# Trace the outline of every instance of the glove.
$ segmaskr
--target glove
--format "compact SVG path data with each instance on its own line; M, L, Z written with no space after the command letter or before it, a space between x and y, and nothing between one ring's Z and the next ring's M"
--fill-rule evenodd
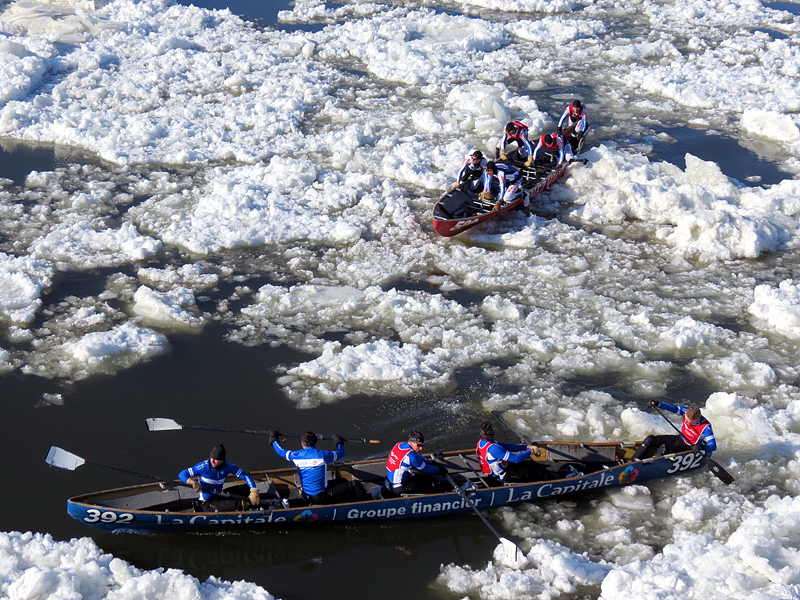
M657 408L660 406L660 402L658 401L651 401L650 404L651 407Z
M501 150L499 155L500 159L505 161L508 158L506 153L505 150Z
M258 506L260 502L260 496L259 491L255 488L250 488L250 493L248 499L252 506Z
M440 470L440 475L444 476L448 474L448 472L444 465L438 464L440 465L437 465Z
M533 161L532 155L530 156L528 156L528 157L524 164L525 167L530 167Z
M697 452L703 452L705 444L701 442L699 442L691 446L692 451Z
M192 487L194 491L199 492L202 490L202 487L196 478L188 478L186 483L190 485Z
M456 182L452 185L451 190L453 190L457 189L461 186L461 182Z
M497 201L494 206L492 210L494 211L492 212L499 212L501 208L501 202L499 201Z
M269 430L268 432L269 440L270 444L271 444L278 441L279 440L280 432L276 430Z
M479 199L487 201L491 201L495 199L491 192L487 191L482 191L479 195Z
M333 443L337 446L344 443L344 439L341 436L337 435L333 435L332 438Z

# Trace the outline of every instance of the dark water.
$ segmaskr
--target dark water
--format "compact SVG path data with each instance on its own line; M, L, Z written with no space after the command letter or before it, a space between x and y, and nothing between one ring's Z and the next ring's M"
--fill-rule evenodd
M789 12L796 15L800 15L800 3L784 1L779 1L777 2L762 2L763 5L767 7L775 10L779 10Z
M755 152L744 147L736 140L727 136L710 134L704 131L687 127L675 127L671 128L657 128L658 133L666 133L677 141L673 142L654 142L652 157L671 163L685 170L685 154L689 153L703 160L717 163L724 174L746 185L757 186L776 184L785 179L792 178L790 174L779 170L778 163L762 158ZM747 181L751 177L761 177L755 181Z
M56 148L51 145L29 145L0 140L0 179L11 179L15 185L22 185L30 171L50 171L68 164L77 160L87 160L70 150L62 147Z
M300 30L313 32L321 30L325 24L295 24L278 22L278 12L292 9L292 0L177 0L181 4L187 6L194 6L202 8L220 10L228 8L235 14L263 26L269 26L286 31Z
M101 548L142 568L179 568L203 580L212 575L255 582L280 598L301 599L342 596L365 598L374 595L358 577L371 572L414 572L388 589L373 590L384 598L439 597L439 592L429 588L444 563L483 565L490 559L497 540L473 514L446 519L345 526L313 526L224 535L118 535L101 532L71 519L66 512L66 498L85 492L145 482L134 477L89 464L71 472L48 467L43 460L50 445L56 445L93 463L171 478L182 469L206 457L213 444L225 442L230 460L249 470L286 466L261 436L188 430L149 433L144 422L147 417L168 417L184 424L235 428L305 430L381 439L380 445L348 443L348 457L355 459L386 454L401 433L420 426L430 437L429 450L473 446L475 423L482 417L466 403L478 404L479 389L471 399L464 390L459 397L358 398L301 411L278 390L273 365L308 359L285 348L248 347L221 341L222 330L213 326L200 335L171 337L172 353L111 377L96 377L70 385L16 374L0 378L0 392L4 400L4 454L16 458L7 468L10 481L31 481L27 491L1 512L2 530L49 532L56 539L91 536ZM44 403L42 393L62 393L62 406Z

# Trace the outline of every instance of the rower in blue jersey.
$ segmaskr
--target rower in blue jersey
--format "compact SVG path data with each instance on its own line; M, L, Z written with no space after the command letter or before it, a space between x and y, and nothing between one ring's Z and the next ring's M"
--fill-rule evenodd
M653 450L659 455L685 451L690 449L696 452L703 452L708 458L717 448L715 437L710 423L701 413L700 408L694 405L682 406L653 400L650 405L655 408L661 408L679 415L683 416L681 431L681 435L650 435L646 437L631 459L631 461L639 460L647 456L649 450Z
M525 166L530 166L533 149L532 145L528 137L529 128L524 122L516 120L507 123L505 127L500 141L498 142L496 150L496 157L503 161L507 160L512 161L525 163ZM506 147L512 142L516 142L517 148L507 153Z
M278 455L291 462L297 467L302 497L310 504L330 504L365 500L371 498L360 482L339 478L327 480L327 464L340 459L345 455L344 442L343 438L337 434L332 437L336 451L325 451L315 448L319 438L315 433L308 431L301 436L301 443L302 449L293 451L282 448L279 441L280 431L269 431L269 439L274 449Z
M521 174L519 170L507 163L488 161L484 169L483 190L479 195L479 199L487 201L495 202L495 210L499 210L503 206L517 201L523 194L521 187Z
M480 461L482 473L488 475L487 479L490 485L499 486L511 481L517 482L548 478L547 472L543 469L529 460L532 450L526 445L506 443L495 441L495 432L492 422L487 420L482 422L480 426L481 430L480 438L477 444L476 453Z
M221 443L212 448L209 459L201 462L180 472L179 477L181 481L190 485L198 492L198 502L195 507L205 512L221 511L219 512L248 510L247 501L242 499L223 497L216 494L222 491L225 480L228 475L233 475L245 481L250 489L249 504L257 507L261 499L255 483L250 474L232 463L226 460L226 450Z
M391 495L399 495L409 493L437 493L451 490L451 486L443 478L447 473L445 466L432 464L421 453L425 442L424 435L418 429L409 433L408 441L396 444L389 455L386 466L387 474L386 487Z

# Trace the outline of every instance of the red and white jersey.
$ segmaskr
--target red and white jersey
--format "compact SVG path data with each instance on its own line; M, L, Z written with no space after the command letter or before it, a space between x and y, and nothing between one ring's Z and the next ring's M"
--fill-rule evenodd
M559 121L558 126L560 128L571 125L580 121L580 125L576 127L576 131L585 131L587 124L587 112L584 106L578 109L570 104L564 111Z

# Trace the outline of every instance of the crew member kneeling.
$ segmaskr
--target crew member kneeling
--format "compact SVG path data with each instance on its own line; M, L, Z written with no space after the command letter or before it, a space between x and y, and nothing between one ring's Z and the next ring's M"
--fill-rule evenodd
M689 450L702 451L708 456L717 449L715 438L710 422L702 416L700 409L696 406L675 406L665 402L651 401L651 406L663 409L684 416L680 435L651 435L646 437L642 444L636 451L631 460L639 460L645 456L649 449L664 446L663 454L667 454Z

